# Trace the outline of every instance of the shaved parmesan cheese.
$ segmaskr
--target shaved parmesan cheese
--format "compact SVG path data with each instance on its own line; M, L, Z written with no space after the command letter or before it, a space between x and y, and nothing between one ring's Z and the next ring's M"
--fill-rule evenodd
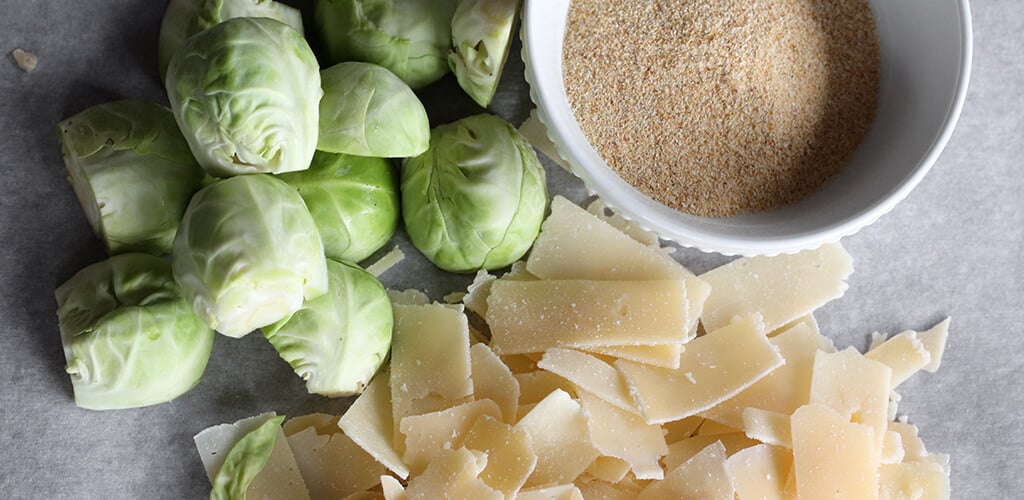
M828 407L856 423L864 423L872 428L876 442L876 451L880 455L888 420L890 385L892 370L886 365L866 358L851 347L837 353L826 353L819 351L815 356L811 385L810 402Z
M788 448L792 448L792 441L790 415L756 408L747 408L743 414L743 426L745 434L749 437L768 444Z
M385 500L408 500L408 496L406 495L404 486L395 477L388 475L383 475L380 479L382 492Z
M395 425L392 412L391 390L389 383L390 378L387 367L376 376L340 419L338 424L348 437L358 444L368 453L402 479L409 477L409 469L402 461L401 455L395 447Z
M895 464L882 464L879 469L879 500L925 499L946 500L950 499L950 488L948 475L943 469L941 465L931 462L907 462Z
M933 374L939 368L946 344L948 333L948 328L951 320L948 317L930 329L924 332L919 333L918 336L925 348L930 354L930 361L923 369Z
M902 442L902 435L898 432L891 430L887 430L883 442L882 453L880 459L880 463L885 464L890 464L899 463L903 461L905 454Z
M497 280L492 286L486 319L491 331L491 347L499 354L542 352L550 348L598 345L651 345L681 343L687 338L686 288L683 281L664 280L658 281L513 281Z
M314 427L308 427L287 437L287 441L312 499L317 500L321 499L342 498L368 489L378 484L381 475L385 473L385 467L344 434L335 426L336 432L322 434Z
M366 267L365 270L372 275L378 278L403 260L405 256L404 252L397 246L395 246L387 253L382 256L374 262Z
M535 372L523 373L514 375L520 387L520 395L519 406L537 404L556 390L561 390L575 397L576 393L576 389L574 385L566 379L551 372L545 371L533 371Z
M558 152L557 149L547 134L546 128L537 115L536 109L533 109L529 116L518 128L519 133L535 148L554 163L568 172L572 173L570 166L561 156Z
M621 459L609 456L598 456L585 471L585 474L597 479L610 483L615 483L622 480L631 471L631 465L627 462Z
M697 430L696 435L703 436L708 436L733 433L742 432L742 427L733 427L719 423L709 419L705 419L701 424Z
M483 344L476 344L470 347L471 368L475 399L480 400L485 399L493 401L500 409L502 418L505 422L514 423L517 413L520 394L519 383L509 369L489 347Z
M447 407L459 400L470 397L473 392L469 346L468 320L461 309L437 304L423 306L401 305L395 304L394 309L395 320L391 356L390 382L392 389L392 410L396 422L407 416Z
M641 492L638 500L669 498L715 500L735 500L735 490L731 478L726 469L726 451L722 443L716 442L702 450L687 461L667 473L664 481L653 483Z
M892 372L891 387L896 387L915 373L930 363L930 354L918 337L915 331L905 331L890 338L876 347L869 350L864 356L869 359L882 363L889 367Z
M658 460L669 452L660 426L648 424L635 414L621 409L586 391L581 391L579 395L584 414L587 420L590 441L600 454L621 459L629 463L636 479L663 479L664 473Z
M501 413L495 402L484 399L467 403L436 412L402 418L400 422L400 431L405 437L405 449L402 462L407 465L413 474L420 472L443 451L457 448L463 445L463 438L478 418L486 415L497 419L501 419Z
M663 423L662 427L665 433L666 442L670 444L694 435L703 422L703 418L699 416L693 416L682 419Z
M812 330L806 323L798 322L787 330L769 339L770 343L777 349L785 361L783 365L735 396L704 412L703 416L735 428L743 428L743 409L750 407L790 414L798 407L808 402L814 360L816 351L834 352L831 341Z
M527 270L541 279L552 280L608 280L625 281L674 279L679 280L693 277L693 273L658 249L640 243L601 219L577 206L564 198L557 196L551 201L551 214L544 222L527 260Z
M556 390L539 403L516 424L515 428L525 431L529 436L537 457L537 466L527 481L526 486L538 486L550 484L563 484L574 481L600 453L590 443L587 423L579 404L564 391Z
M245 491L246 498L283 498L299 500L308 500L310 496L283 431L278 427L272 450L263 468L252 479ZM261 425L276 417L275 413L265 413L260 415L244 419L232 424L222 424L205 429L194 437L195 443L211 483L224 464L231 450L238 441Z
M621 485L602 480L593 480L591 481L584 481L577 483L583 497L588 500L634 500L639 492L623 489Z
M639 413L626 384L615 367L595 357L575 350L555 348L547 350L537 367L547 370L568 380L580 389L587 391L608 403L618 408L635 414Z
M852 272L852 259L840 244L826 244L816 249L793 254L782 254L770 257L763 256L742 258L703 274L699 277L708 283L712 290L701 315L701 320L706 330L711 331L723 327L736 315L758 314L762 316L767 331L771 331L810 313L821 305L841 296L847 287L845 280Z
M900 435L900 441L904 454L903 461L923 461L928 459L929 455L923 442L918 435L918 428L911 424L899 422L889 422L888 429Z
M583 500L582 492L573 484L564 484L562 485L545 487L526 490L521 491L516 497L517 500Z
M478 477L486 466L487 457L484 453L463 448L451 450L442 450L423 473L410 479L405 491L408 500L436 500L440 495L449 498L483 500L503 500L504 496L499 492L491 488Z
M462 301L467 310L471 311L482 317L486 315L487 307L487 297L490 291L490 286L497 277L488 273L486 270L479 270L475 276L473 282L467 287L467 293L463 296Z
M480 478L491 487L511 498L522 487L536 466L537 458L528 434L523 429L518 429L486 415L478 418L465 436L464 447L483 452L488 456L487 464L480 474Z
M659 238L656 232L646 229L637 223L626 218L611 208L601 198L595 198L586 208L587 212L592 214L598 217L628 236L640 243L646 246L657 248L665 253L670 253L676 249L670 247L666 248L659 248Z
M661 460L667 471L675 468L689 460L702 450L715 443L721 443L728 456L744 449L761 443L748 437L743 432L735 432L726 434L695 436L681 440L668 446L668 454Z
M290 418L282 424L282 430L287 437L304 430L308 428L313 428L317 434L329 435L341 431L338 426L339 416L321 413L312 413L304 415Z
M422 291L414 289L409 289L400 291L388 289L387 292L390 299L394 305L426 305L430 304L430 298Z
M681 419L709 409L753 384L784 363L784 359L764 335L763 327L755 318L738 318L727 326L707 334L689 343L680 360L680 367L675 371L620 360L614 364L626 380L632 394L646 420L652 424Z
M814 404L800 407L791 417L796 488L799 498L848 498L853 499L874 498L878 491L878 453L873 429L869 426L851 422L847 418L829 407Z
M781 500L789 497L785 494L785 489L787 478L792 467L792 455L790 451L782 448L762 444L739 451L726 459L726 469L732 479L737 498L744 499Z
M645 345L635 346L591 346L581 347L580 350L649 365L672 369L678 368L680 355L684 349L684 344L667 344L649 346Z

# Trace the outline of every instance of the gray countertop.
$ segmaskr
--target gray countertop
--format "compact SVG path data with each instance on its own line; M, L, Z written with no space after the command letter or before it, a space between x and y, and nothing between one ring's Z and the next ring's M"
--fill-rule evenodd
M95 413L74 406L56 325L53 289L82 267L105 258L65 178L54 123L92 105L124 97L167 102L156 74L156 41L164 3L138 0L1 0L0 9L0 237L0 498L200 498L208 493L207 479L190 438L202 428L271 410L288 415L342 411L349 402L307 395L301 382L258 333L236 340L218 335L207 373L195 389L171 403L137 410ZM877 223L843 241L856 262L848 293L816 314L822 329L839 346L867 347L870 332L926 328L947 315L953 317L946 358L937 374L919 374L901 386L900 413L919 426L929 451L951 454L953 498L1012 498L1024 490L1024 244L1024 15L1018 0L977 0L973 6L975 46L972 82L958 128L932 171L907 199ZM393 288L424 287L435 299L465 286L470 278L437 272L398 235L396 240L410 256L382 279ZM448 78L421 92L434 125L480 111ZM506 71L493 111L518 124L531 109L516 51ZM580 201L587 195L580 183L547 162L551 191ZM698 273L726 261L723 257L685 250L675 255ZM39 55L39 68L28 74L19 69L8 54L19 47Z

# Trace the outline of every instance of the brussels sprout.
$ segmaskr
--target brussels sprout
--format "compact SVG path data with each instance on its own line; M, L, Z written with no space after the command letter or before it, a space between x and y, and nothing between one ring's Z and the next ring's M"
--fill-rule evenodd
M357 262L364 260L388 242L397 227L400 209L397 179L389 162L385 159L354 156L317 151L308 170L279 175L279 178L295 188L303 198L319 230L326 256L338 260Z
M362 61L385 66L415 90L442 78L449 70L446 58L451 45L451 22L456 0L317 0L315 20L326 58L332 64L344 61Z
M523 256L537 236L543 216L547 197L544 171L532 147L511 125L495 115L479 114L432 130L429 150L418 157L408 159L403 166L401 181L402 212L406 229L414 245L439 268L454 272L466 272L504 267Z
M487 107L493 99L511 44L512 31L519 5L519 0L460 0L457 8L453 16L451 28L453 48L448 57L449 64L463 90L482 107Z
M260 17L273 19L288 24L301 33L303 32L301 13L293 7L270 0L171 0L165 12L160 29L159 37L158 60L161 78L165 78L167 68L172 57L185 43L188 38L226 20L241 17Z
M319 104L322 94L318 63L303 36L287 25L268 18L234 18L221 23L188 39L185 45L171 60L166 79L167 90L174 115L195 157L209 174L222 177L246 173L299 171L308 167L317 143Z
M177 227L190 198L199 187L204 174L196 162L179 130L169 109L158 105L139 101L117 101L92 107L59 123L57 130L70 181L92 228L111 254L135 251L157 254L169 253Z
M388 158L417 156L428 148L430 128L425 109L413 91L400 79L388 70L374 64L358 62L343 62L321 72L324 96L320 103L320 120L318 149L331 152L374 157Z
M301 307L303 299L312 299L327 292L327 273L323 247L313 219L299 194L284 182L272 176L258 174L238 176L216 182L199 191L188 206L173 245L172 259L174 275L197 315L218 332L233 337L241 337L253 330L286 318Z
M210 500L237 500L246 498L246 492L249 486L256 477L266 466L272 453L285 416L277 416L268 419L244 435L232 446L225 459L215 476L211 478L212 486Z
M351 264L328 260L329 289L327 294L306 302L303 307L289 318L262 329L264 334L282 357L306 383L308 392L332 397L360 394L383 363L390 349L393 321L392 307L386 291L379 281L363 269Z
M146 254L126 253L84 268L56 290L57 312L63 346L76 402L81 407L96 410L140 407L171 401L196 385L205 369L211 352L214 334L190 309L172 275L170 261Z

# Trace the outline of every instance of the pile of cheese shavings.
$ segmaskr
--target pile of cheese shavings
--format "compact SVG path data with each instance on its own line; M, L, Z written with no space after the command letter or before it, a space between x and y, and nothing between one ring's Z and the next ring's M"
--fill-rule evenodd
M919 370L937 370L945 344L948 320L924 332L907 331L887 339L877 336L865 355L852 348L839 351L818 330L812 311L843 294L852 259L839 244L789 256L743 258L696 277L660 249L631 238L601 217L557 196L529 259L499 278L481 272L459 304L433 304L419 291L392 292L396 320L390 364L340 418L324 415L300 417L283 425L289 446L276 449L260 476L273 475L273 480L255 480L248 492L266 496L262 485L302 484L308 494L288 498L482 499L677 498L949 498L948 456L927 453L915 427L896 417L897 386ZM489 337L471 327L465 308L487 321ZM235 427L226 428L220 454L228 450ZM205 458L216 446L199 446Z

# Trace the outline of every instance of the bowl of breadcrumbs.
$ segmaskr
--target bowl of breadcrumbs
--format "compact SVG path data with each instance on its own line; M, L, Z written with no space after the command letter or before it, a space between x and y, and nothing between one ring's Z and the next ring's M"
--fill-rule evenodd
M765 255L794 252L833 242L872 223L904 199L935 162L952 133L966 95L971 63L972 37L968 0L737 0L726 2L715 0L526 0L523 10L523 59L539 118L558 151L587 186L625 216L681 245L724 254Z

